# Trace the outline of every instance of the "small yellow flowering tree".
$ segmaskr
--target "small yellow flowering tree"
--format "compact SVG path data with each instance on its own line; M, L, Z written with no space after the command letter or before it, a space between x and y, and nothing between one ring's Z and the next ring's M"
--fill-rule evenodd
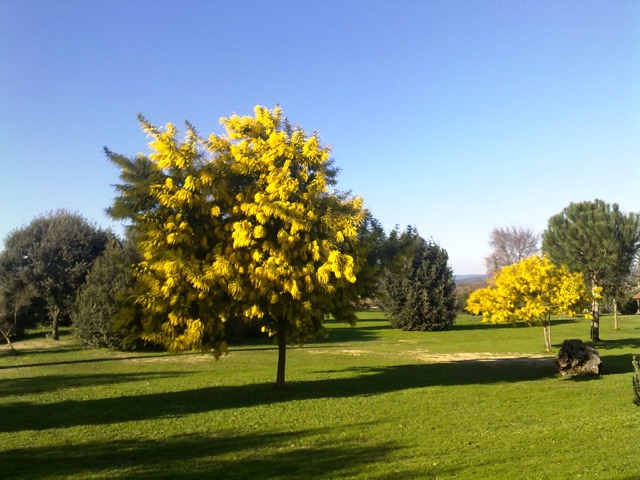
M272 110L256 106L254 116L222 118L226 134L201 138L190 125L183 141L177 140L175 127L170 124L162 130L141 119L144 130L152 137L150 161L165 177L149 186L144 204L152 206L141 212L126 214L136 226L138 242L144 260L138 265L139 293L138 302L149 313L137 327L136 335L176 351L203 349L218 355L227 349L223 339L225 322L230 318L261 319L264 331L277 338L279 350L276 386L285 386L286 343L300 343L322 331L322 321L328 312L351 323L356 319L351 295L360 263L357 242L358 227L364 218L361 199L330 189L335 185L337 171L332 165L329 148L321 146L317 135L309 135L289 124L278 107ZM125 196L128 189L119 189Z
M551 314L575 315L587 308L591 301L587 293L582 275L570 272L565 266L559 267L552 263L547 257L532 256L515 264L502 268L495 274L492 284L485 288L472 292L467 302L467 310L483 317L483 322L500 323L523 321L531 325L543 325L543 329L546 351L551 351Z

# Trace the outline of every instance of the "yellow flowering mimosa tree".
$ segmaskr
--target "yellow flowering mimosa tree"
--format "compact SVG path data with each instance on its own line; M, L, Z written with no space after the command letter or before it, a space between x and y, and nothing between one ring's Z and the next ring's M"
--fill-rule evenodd
M176 128L170 123L162 130L141 119L144 130L152 137L150 159L164 178L148 187L147 210L129 217L136 226L139 248L143 258L136 270L140 285L137 301L149 313L138 327L137 336L163 345L173 351L208 350L217 355L225 351L224 326L229 318L261 319L264 331L277 338L279 350L276 386L285 386L286 344L293 342L300 343L321 332L324 316L332 312L338 319L355 322L355 313L350 296L360 261L358 257L357 230L364 217L361 199L335 190L337 170L332 165L329 148L321 145L319 138L289 124L278 106L272 110L257 106L253 116L232 116L220 120L227 133L201 138L189 124L184 140L178 140Z
M570 272L565 266L558 267L545 256L531 256L517 263L500 269L495 275L490 285L486 288L473 291L467 302L467 310L472 313L483 316L483 322L500 323L523 321L529 324L543 325L543 329L546 351L551 351L551 314L575 315L587 308L591 301L586 289L582 275Z

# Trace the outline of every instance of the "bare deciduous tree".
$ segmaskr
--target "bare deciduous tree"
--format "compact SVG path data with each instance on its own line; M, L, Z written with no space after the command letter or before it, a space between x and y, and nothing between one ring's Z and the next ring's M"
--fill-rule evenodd
M485 258L485 264L488 275L492 275L501 268L510 265L517 263L524 259L539 253L539 242L540 236L530 228L518 227L513 225L506 227L497 227L493 229L490 235L489 244L493 250L491 254Z

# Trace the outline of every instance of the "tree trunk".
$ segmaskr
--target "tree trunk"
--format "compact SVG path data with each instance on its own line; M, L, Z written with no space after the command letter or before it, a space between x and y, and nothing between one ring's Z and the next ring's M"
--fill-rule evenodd
M614 314L614 330L619 330L618 319L618 313L617 300L615 299L613 300Z
M592 305L592 316L590 336L590 340L596 342L601 341L599 334L599 327L600 309L599 302L594 301Z
M280 389L285 387L286 352L287 344L287 319L280 318L278 321L278 356L277 375L275 387Z
M60 310L59 308L55 308L53 312L52 321L52 329L51 336L52 340L59 340L59 324Z
M551 351L550 344L548 337L548 330L547 326L543 326L543 333L545 344L545 348L546 352L550 352Z
M551 350L551 320L549 315L546 320L546 324L547 325L543 326L543 331L545 343L546 352L550 352Z
M6 332L4 329L0 329L0 331L5 339L12 352L14 352L16 351L11 341L9 336L10 334L10 332Z

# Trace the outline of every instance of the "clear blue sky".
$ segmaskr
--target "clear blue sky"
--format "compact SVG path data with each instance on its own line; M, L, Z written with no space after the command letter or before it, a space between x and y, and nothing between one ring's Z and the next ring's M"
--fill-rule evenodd
M281 105L289 119L309 132L318 131L340 167L339 188L359 194L386 229L409 224L447 249L455 274L483 273L489 233L495 226L518 225L543 231L549 218L572 202L601 198L628 211L640 211L640 1L630 1L323 0L319 1L111 1L0 0L0 238L44 212L60 208L79 212L100 225L122 231L103 214L115 195L111 185L118 182L118 171L105 160L103 146L128 156L147 151L147 141L135 118L140 112L155 124L188 120L203 134L222 131L217 119L232 113L251 114L254 105Z

